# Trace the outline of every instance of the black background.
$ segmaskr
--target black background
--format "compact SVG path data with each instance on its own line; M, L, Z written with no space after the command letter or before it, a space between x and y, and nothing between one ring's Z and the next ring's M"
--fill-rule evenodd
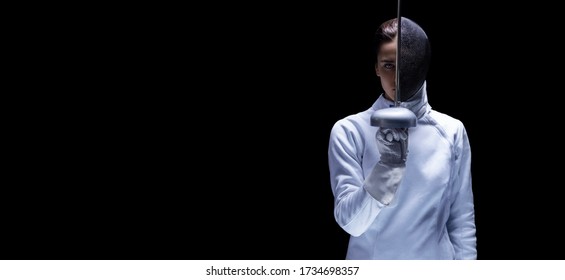
M371 39L379 23L396 16L396 3L389 0L371 4L223 4L190 7L138 5L106 8L81 20L81 15L60 25L81 34L81 42L56 51L79 66L67 71L60 93L30 101L41 113L25 119L16 159L8 172L17 180L7 180L3 208L4 247L0 251L1 259L344 259L348 236L333 219L333 202L327 164L327 143L332 124L342 117L367 109L382 92L373 71ZM553 52L553 41L543 28L552 26L540 8L524 4L495 8L487 1L439 3L403 0L403 15L420 24L427 33L432 47L432 62L428 80L428 97L432 108L464 121L471 141L479 259L563 259L564 251L559 173L559 103L546 101L560 82L547 68L559 59ZM56 45L65 45L71 32L64 32Z

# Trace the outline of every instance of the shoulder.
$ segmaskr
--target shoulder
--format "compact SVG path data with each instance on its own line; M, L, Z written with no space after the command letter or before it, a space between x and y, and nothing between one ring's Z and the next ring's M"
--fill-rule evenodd
M335 122L332 127L331 132L332 135L338 134L349 133L360 133L364 130L370 126L370 117L371 113L370 110L368 110L354 114L349 115Z
M429 116L436 122L440 125L449 130L453 130L453 129L457 130L465 127L461 120L458 119L444 113L433 110L431 110Z
M455 142L461 139L461 137L467 137L466 132L465 126L462 121L447 114L436 111L432 109L429 114L430 117L442 134L450 140L450 142Z
M329 141L330 147L341 149L354 149L358 150L363 148L365 141L365 139L370 133L376 129L370 125L370 117L373 111L368 110L347 116L335 122L331 130Z

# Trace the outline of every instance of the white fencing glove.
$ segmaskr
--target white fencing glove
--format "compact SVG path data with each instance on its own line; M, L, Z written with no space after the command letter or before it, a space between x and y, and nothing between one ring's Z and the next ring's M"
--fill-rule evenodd
M390 204L403 177L405 170L405 166L408 150L408 128L378 128L376 135L377 147L381 155L380 159L364 182L364 188L373 198L385 205Z

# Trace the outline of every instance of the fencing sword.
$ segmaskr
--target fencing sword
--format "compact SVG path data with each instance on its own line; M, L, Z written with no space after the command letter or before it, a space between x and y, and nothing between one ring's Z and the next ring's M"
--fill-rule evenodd
M400 64L402 63L401 54L401 26L402 22L401 17L401 0L397 0L397 19L398 23L397 40L397 48L395 60L396 65L395 70L395 94L394 107L386 108L380 110L376 110L372 115L370 121L371 125L384 128L402 128L415 127L417 122L417 116L410 110L400 106L400 92L402 89L400 81Z

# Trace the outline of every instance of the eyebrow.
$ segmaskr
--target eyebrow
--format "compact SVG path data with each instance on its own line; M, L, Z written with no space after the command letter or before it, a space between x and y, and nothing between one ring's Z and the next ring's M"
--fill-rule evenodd
M379 61L381 62L385 62L390 63L391 62L395 62L395 60L394 59L390 60L392 59L383 59Z

